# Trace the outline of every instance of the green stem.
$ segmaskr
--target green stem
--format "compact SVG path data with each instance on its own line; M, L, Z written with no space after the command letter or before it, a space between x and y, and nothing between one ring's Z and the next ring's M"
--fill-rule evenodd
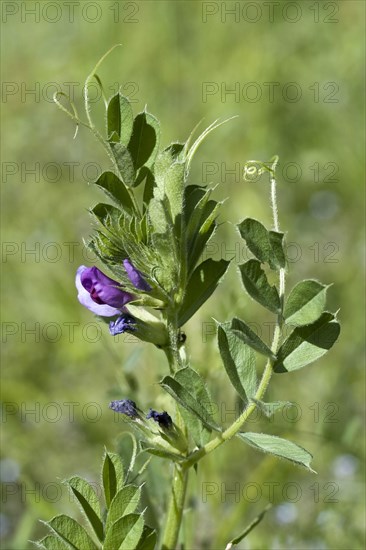
M191 454L184 463L187 468L191 467L200 460L204 456L208 454L236 435L250 416L257 406L255 402L250 402L239 417L235 420L233 424L215 438L209 442L204 446ZM262 400L268 387L273 371L273 359L268 359L262 377L255 395L254 399L259 401ZM279 232L279 225L276 190L276 181L274 175L271 175L270 181L271 183L271 204L275 231ZM271 346L271 350L275 356L280 344L283 320L281 312L278 316ZM282 306L283 305L285 289L285 269L281 268L279 272L279 293ZM275 163L273 169L275 168Z
M169 315L168 312L167 325L168 332L169 338L169 344L164 348L168 361L170 369L171 374L173 374L182 367L182 362L180 353L179 348L179 332L177 326L177 320L175 314Z
M205 456L213 451L225 442L235 436L241 429L244 424L257 406L255 402L251 402L244 410L242 414L235 420L233 424L215 438L199 449L191 454L184 463L187 468L192 466ZM255 400L261 400L265 393L272 375L273 370L272 365L272 361L268 360L255 396ZM278 326L276 326L275 334L273 340L279 340L279 334Z
M240 416L235 420L233 424L215 438L199 449L190 455L184 463L187 468L191 467L206 455L210 453L225 442L235 436L241 429L244 424L248 419L257 406L255 402L251 402L244 410ZM273 372L273 359L268 359L267 363L257 390L254 399L259 401L262 400L267 389ZM278 349L281 335L281 322L278 321L275 329L271 347L271 350L275 356Z
M174 550L177 544L183 513L188 477L188 469L179 465L175 465L172 484L171 496L169 504L167 516L165 524L165 529L162 544L162 550Z
M276 182L275 178L272 174L270 179L271 189L271 204L273 219L274 226L274 230L278 233L280 229L279 226L278 212L277 201Z
M184 466L175 463L174 468L170 498L165 525L162 543L162 550L174 550L176 547L182 520L185 500L188 477L188 469ZM169 336L169 345L164 350L167 357L170 369L170 373L173 374L182 367L182 361L179 346L179 332L177 326L177 318L173 311L168 313L167 324ZM186 428L177 405L176 407L176 423L185 435L186 433Z

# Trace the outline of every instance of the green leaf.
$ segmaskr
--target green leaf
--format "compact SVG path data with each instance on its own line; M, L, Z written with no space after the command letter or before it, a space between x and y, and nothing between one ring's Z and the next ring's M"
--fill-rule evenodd
M127 146L132 133L133 123L133 111L130 103L128 99L120 93L116 93L109 101L107 109L107 140L119 141L122 145Z
M103 546L103 550L132 550L136 549L142 534L144 525L144 519L142 515L138 514L129 514L122 517L112 524L107 532Z
M204 190L206 189L199 186L190 185L185 189L184 200L184 212L183 214L186 227L186 239L188 246L193 242L202 224L203 212L209 200L212 193L212 189Z
M99 187L113 200L120 206L130 214L134 213L134 208L131 197L127 189L124 184L114 173L110 172L103 172L95 182L95 184Z
M119 489L122 488L124 476L123 471L123 466L120 458L117 454L113 453L106 452L104 458L102 469L102 476L103 486L106 504L107 508L109 508L110 504Z
M155 530L150 527L146 525L145 524L143 531L139 544L139 546L138 550L154 550L156 545L157 539L157 535Z
M338 338L340 331L340 326L333 315L328 312L324 312L318 320L311 324L303 327L296 327L280 348L273 366L275 372L279 373L291 371L299 369L313 362L325 354L331 348Z
M135 170L146 164L155 151L157 144L157 137L156 128L159 123L153 116L145 112L143 112L138 114L134 120L132 135L127 147L132 159Z
M174 160L180 161L184 160L184 154L185 143L176 142L169 145L169 146L164 149L164 151L169 151L169 152L171 156Z
M162 151L157 157L154 167L154 174L156 182L156 187L155 194L157 198L162 199L166 196L169 202L172 221L174 222L177 216L182 213L183 207L183 197L185 184L184 181L185 175L184 173L185 167L184 163L176 160L172 155L172 151L169 149Z
M250 400L253 401L257 406L262 413L268 418L269 418L274 415L274 413L286 407L290 407L294 404L288 401L281 401L271 402L267 403L253 398Z
M90 212L95 216L102 225L106 226L106 222L109 220L113 221L114 223L118 223L119 219L122 215L122 211L118 208L110 204L104 203L99 203L93 207Z
M299 465L303 466L312 472L315 473L310 466L310 463L313 457L308 451L294 443L285 439L272 435L261 433L253 433L247 432L238 434L239 437L245 442L259 450L288 460Z
M184 198L183 215L184 223L186 228L185 232L188 257L188 272L190 275L203 251L206 244L215 230L217 213L220 206L216 201L209 199L212 189L207 190L203 187L195 185L190 185L185 188Z
M184 178L184 173L185 167L184 163L176 162L168 170L165 175L165 192L170 204L171 213L173 222L177 222L177 216L179 222L181 218L183 207L183 196L185 183Z
M188 282L186 292L179 314L179 326L181 326L189 320L192 316L211 295L216 288L220 280L226 272L230 263L231 262L223 260L216 261L209 259L202 263L195 269Z
M207 385L201 376L196 371L189 367L186 367L177 371L174 377L184 388L188 389L197 402L201 404L205 408L209 415L213 414L214 406ZM188 411L185 407L181 407L181 413L186 425L189 426L189 431L198 447L202 447L210 438L211 430L206 427L197 416Z
M250 296L259 303L274 313L279 314L281 311L281 301L277 289L275 285L271 286L268 281L267 277L258 260L252 259L239 266L244 287Z
M134 185L136 173L131 155L126 147L120 143L116 143L110 142L110 148L114 158L116 162L119 174L124 184L128 187L130 187Z
M138 171L135 179L134 186L134 187L138 187L146 178L148 174L151 171L146 166L142 166Z
M149 172L147 175L144 187L143 198L144 212L148 207L148 206L154 195L155 181L154 177L150 170L148 168Z
M74 550L98 550L98 548L82 526L72 518L62 514L51 519L47 524L62 540L71 546Z
M156 143L153 151L149 158L145 163L146 166L151 169L152 168L154 164L159 150L160 140L160 123L158 119L154 116L148 112L145 112L147 124L153 128L155 132L156 138Z
M268 504L264 510L249 524L239 536L235 538L226 546L226 550L227 550L231 549L233 545L237 545L238 544L261 522L264 517L266 513L272 506L272 504Z
M175 252L172 247L171 235L155 233L151 235L151 240L153 249L158 250L160 255L159 264L153 270L153 276L158 282L160 287L164 289L165 294L176 292L176 283L178 275L177 274L177 261Z
M165 234L168 230L168 225L169 221L167 219L167 213L163 201L159 200L155 198L151 198L149 203L148 212L150 220L153 226L154 231L159 234Z
M145 195L148 194L150 198L151 197L153 196L153 191L155 184L155 179L153 174L150 168L144 166L139 170L138 177L136 180L135 185L136 186L144 181L145 181L143 202L148 204L148 199L147 201ZM147 193L147 188L149 188L149 190Z
M192 216L196 211L197 206L202 198L206 195L207 191L206 191L205 187L200 186L196 185L189 185L185 187L184 194L184 220L186 225L187 225Z
M47 535L47 536L40 540L41 541L37 541L34 543L37 547L42 549L43 550L70 550L70 548L69 544L66 544L63 540L58 537L54 535Z
M256 364L254 352L236 333L231 330L231 323L218 324L218 344L222 360L226 371L232 384L239 395L245 401L255 395L257 385Z
M158 199L163 200L165 193L165 177L166 173L175 162L169 150L165 150L158 154L153 168L156 185L155 195Z
M74 476L66 481L65 482L78 501L86 517L90 523L99 540L103 540L104 533L101 518L100 504L97 496L92 486L85 480L78 476Z
M142 515L137 515L138 518L133 526L129 531L126 536L121 546L120 545L120 550L140 550L139 545L143 530L144 526L144 519ZM124 517L129 517L128 515ZM132 520L131 521L132 524Z
M140 498L141 494L141 488L134 485L126 485L116 493L110 505L107 516L106 525L106 532L110 528L113 523L122 517L129 514L134 513L139 503Z
M287 299L284 310L284 316L286 323L296 326L301 326L310 324L314 322L320 317L324 310L326 301L326 292L330 285L326 286L314 280L304 280L295 285L295 286L291 291Z
M274 355L270 349L261 339L245 322L239 319L233 318L231 326L231 331L237 336L241 339L252 348L256 351L270 358L274 358Z
M276 232L271 230L269 232L269 239L274 257L273 263L277 266L284 268L286 267L286 258L284 250L284 233L280 232Z
M151 197L153 197L153 192L155 185L155 179L151 169L146 166L142 166L139 170L136 178L134 183L134 187L138 186L145 181L143 203L148 204Z
M283 233L278 233L273 231L269 231L257 220L251 218L247 218L238 225L239 231L243 239L244 238L249 249L261 263L268 263L271 268L275 270L285 267L286 263L283 247Z
M211 417L210 411L207 410L203 403L200 402L192 395L191 388L184 386L174 378L170 376L167 376L159 383L177 402L194 415L210 430L220 431L220 429Z
M176 454L173 452L168 451L162 448L157 446L153 446L152 443L145 443L144 441L140 441L140 446L143 451L158 457L170 460L174 462L180 462L186 459L185 457L179 454Z
M202 211L200 222L200 225L194 234L192 239L187 242L188 256L188 267L189 273L191 273L200 257L204 251L205 246L213 234L216 228L216 218L220 207L222 203L218 203L214 200L210 200L205 205Z

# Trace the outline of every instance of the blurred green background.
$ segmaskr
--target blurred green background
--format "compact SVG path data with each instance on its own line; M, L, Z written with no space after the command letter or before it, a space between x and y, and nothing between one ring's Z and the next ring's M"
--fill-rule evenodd
M1 535L4 549L23 550L46 531L38 521L62 512L78 515L60 481L76 473L98 483L102 446L128 454L128 440L120 440L121 427L108 409L110 398L135 397L141 409L172 407L156 383L166 370L163 352L125 337L117 343L77 301L74 285L75 269L81 264L92 265L81 240L92 231L87 209L102 197L88 182L109 165L98 143L83 128L73 141L74 124L51 103L54 90L71 91L78 110L82 111L82 83L101 55L116 43L124 44L110 55L99 73L110 96L119 88L133 100L136 113L146 107L161 120L164 144L185 139L200 119L206 126L218 117L240 116L211 135L195 158L190 182L217 184L216 198L227 198L220 217L222 224L209 247L218 256L235 259L221 287L185 328L192 366L207 378L223 424L232 421L235 399L216 351L212 317L224 321L235 315L256 324L264 339L269 339L271 319L243 293L235 267L246 254L233 226L248 215L270 224L269 191L265 178L256 183L243 182L241 175L245 160L281 156L278 177L281 230L289 231L290 257L289 288L303 276L334 284L329 291L329 309L340 309L342 336L331 352L314 365L289 375L274 377L267 399L290 400L298 404L285 415L278 413L273 422L254 418L249 429L288 437L313 453L316 476L251 450L236 440L227 444L202 462L197 475L192 474L185 528L188 549L221 549L271 500L274 505L261 525L238 546L243 549L283 548L356 549L364 548L364 393L363 368L364 318L362 303L364 272L363 252L364 110L364 3L360 1L324 2L235 2L153 1L139 2L2 2L2 99L3 121L2 164L3 196L2 437L1 473L2 487ZM152 493L147 514L152 525L162 519L169 473L159 458L153 459L146 485Z

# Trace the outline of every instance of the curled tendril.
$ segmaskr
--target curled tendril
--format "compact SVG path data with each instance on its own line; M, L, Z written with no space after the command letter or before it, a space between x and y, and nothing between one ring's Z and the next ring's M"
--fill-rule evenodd
M61 91L56 91L53 96L53 99L58 108L64 112L76 123L76 127L75 132L73 138L75 139L77 135L80 124L85 126L89 126L82 122L79 117L76 107L74 103L71 99L69 95ZM59 97L65 97L68 102L72 110L72 111L68 109L60 102Z
M103 102L107 108L108 103L102 83L96 72L104 60L113 50L122 44L117 44L111 48L103 55L89 75L86 80L83 88L84 94L85 110L88 122L87 124L80 119L76 107L69 95L64 92L60 91L54 93L53 99L58 108L68 115L76 124L74 139L76 138L80 124L87 127L103 145L106 149L110 157L110 153L102 137L96 129L91 117L91 110L89 94L89 86L92 79L95 79L101 91ZM68 102L71 109L66 108L60 101L59 97L64 97ZM115 160L111 157L112 163Z
M85 110L87 118L91 128L96 132L95 127L91 118L91 108L89 94L89 86L92 79L94 78L100 86L100 80L98 76L97 77L97 72L99 68L105 59L109 56L112 51L118 47L122 47L122 44L116 44L107 51L99 60L87 78L84 84L84 96ZM97 135L98 139L100 139L101 135ZM101 88L102 94L103 92L103 88Z
M270 173L271 177L274 176L276 167L278 163L279 158L276 154L268 163L262 161L256 160L251 160L247 161L244 165L243 172L243 179L246 181L252 181L256 178L261 176L263 173L268 172Z
M104 87L100 78L95 72L94 74L90 74L84 84L83 90L83 94L85 106L85 110L91 129L95 128L95 125L92 120L91 115L91 104L92 102L89 96L89 89L94 79L100 91L103 102L106 109L108 108L108 100L106 96Z

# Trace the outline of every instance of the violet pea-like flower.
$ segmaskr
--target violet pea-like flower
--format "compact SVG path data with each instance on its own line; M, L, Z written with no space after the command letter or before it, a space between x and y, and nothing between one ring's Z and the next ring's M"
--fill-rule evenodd
M129 259L124 259L123 263L125 270L131 282L138 290L147 291L147 292L151 291L151 287L145 280L143 276L140 271L135 268Z
M118 315L124 311L124 306L136 298L134 295L122 289L119 283L106 275L96 267L92 267L80 266L77 271L75 283L78 291L78 298L79 302L91 311L96 314L103 317L112 317ZM143 278L142 274L135 268L129 260L124 260L124 265L127 274L130 280L138 290L147 291L152 289Z

